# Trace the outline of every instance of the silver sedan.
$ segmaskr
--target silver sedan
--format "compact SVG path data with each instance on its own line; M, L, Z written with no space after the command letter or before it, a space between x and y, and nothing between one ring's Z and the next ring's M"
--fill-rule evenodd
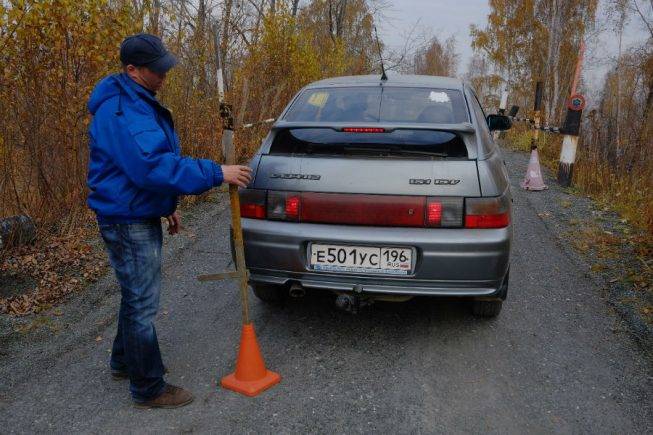
M376 76L354 76L322 80L306 86L289 103L250 163L255 175L251 184L240 192L246 261L254 294L268 303L289 296L302 296L307 288L334 291L338 306L352 310L375 299L404 300L417 295L470 297L474 314L489 317L498 315L507 294L512 233L511 201L507 171L490 131L511 128L507 116L485 115L473 88L456 79L428 76L392 76L385 81Z

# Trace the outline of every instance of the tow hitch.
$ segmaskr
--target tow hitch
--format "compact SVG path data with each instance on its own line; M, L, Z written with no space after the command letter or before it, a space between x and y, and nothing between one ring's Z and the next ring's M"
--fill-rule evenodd
M377 301L390 302L405 302L410 300L415 296L411 295L399 295L372 293L363 294L363 286L358 284L353 287L353 292L348 292L334 291L337 296L335 302L336 307L341 310L357 315L361 308L368 307Z
M374 299L366 297L362 297L356 294L350 294L342 293L337 296L335 303L337 308L344 311L354 314L358 314L359 310L364 307L371 305L374 301Z
M354 293L338 293L335 302L336 307L341 310L347 312L354 314L358 314L359 310L364 307L371 305L374 301L373 297L365 296L362 295L363 289L362 285L357 284L353 288Z

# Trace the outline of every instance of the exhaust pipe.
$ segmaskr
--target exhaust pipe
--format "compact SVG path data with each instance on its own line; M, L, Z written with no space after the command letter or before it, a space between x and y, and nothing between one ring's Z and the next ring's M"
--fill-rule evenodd
M293 298L302 298L306 295L306 291L305 290L301 285L297 283L294 283L290 286L289 291L289 296Z

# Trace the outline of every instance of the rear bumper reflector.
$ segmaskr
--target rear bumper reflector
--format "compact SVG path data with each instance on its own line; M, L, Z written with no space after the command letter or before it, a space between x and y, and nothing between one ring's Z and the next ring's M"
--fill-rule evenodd
M303 192L302 197L301 222L385 226L411 226L416 227L424 225L425 197L379 195L315 193Z
M241 215L246 218L279 220L297 222L397 227L488 228L501 228L510 225L510 201L508 195L489 198L437 197L395 195L355 194L308 192L271 191L252 189L241 189Z

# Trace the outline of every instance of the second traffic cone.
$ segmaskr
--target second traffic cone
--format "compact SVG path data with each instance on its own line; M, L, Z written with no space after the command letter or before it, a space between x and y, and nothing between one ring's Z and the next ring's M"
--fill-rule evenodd
M244 324L241 336L241 341L236 366L235 372L222 378L221 383L222 387L226 388L251 397L255 396L267 389L280 382L281 378L279 374L266 369L264 361L257 342L253 326L250 322L249 324Z
M541 171L537 149L537 148L532 149L532 150L525 178L520 184L523 189L537 191L543 190L548 188L544 183Z

